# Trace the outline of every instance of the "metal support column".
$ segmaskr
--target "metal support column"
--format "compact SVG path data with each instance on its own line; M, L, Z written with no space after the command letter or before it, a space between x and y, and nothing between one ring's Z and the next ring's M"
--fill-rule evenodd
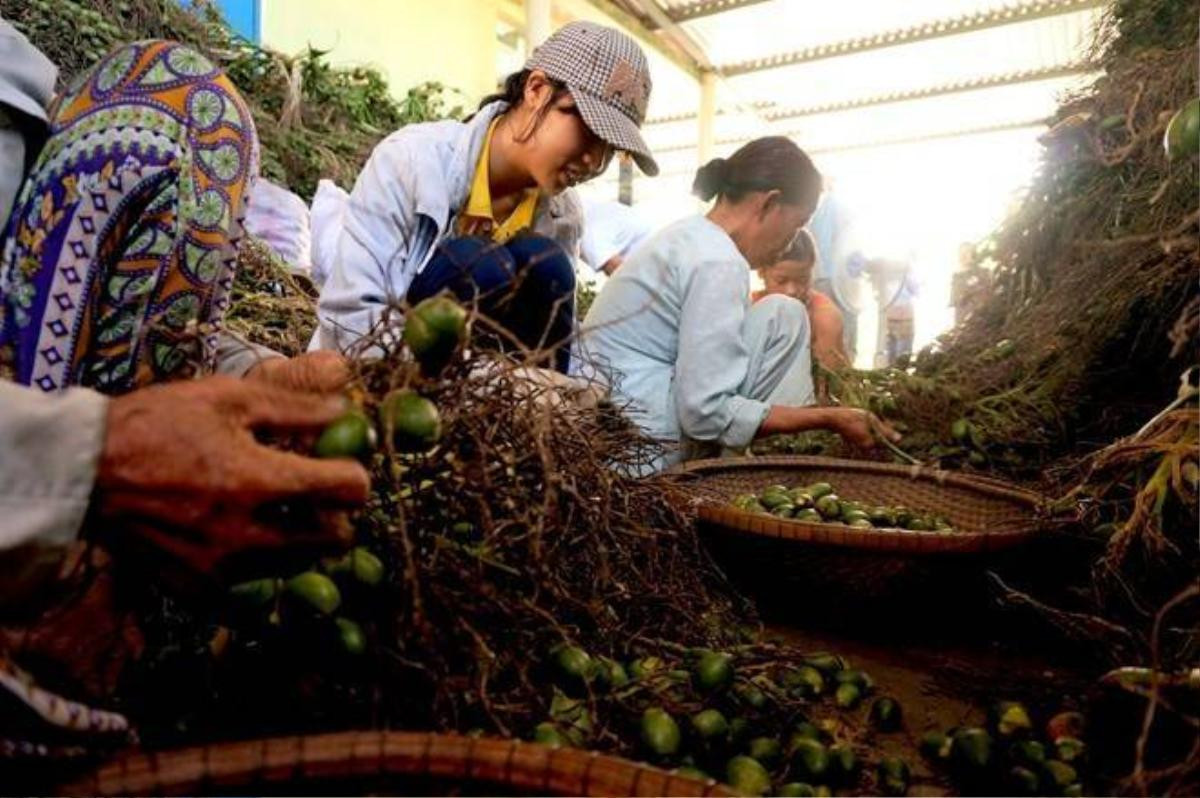
M715 145L716 91L716 73L711 71L703 71L700 78L700 98L698 118L698 157L700 166L704 164L714 157Z
M524 0L526 18L525 33L526 56L531 55L533 50L550 36L552 23L551 16L552 0Z
M622 152L619 157L618 168L618 201L623 204L629 206L633 204L634 165L631 157Z

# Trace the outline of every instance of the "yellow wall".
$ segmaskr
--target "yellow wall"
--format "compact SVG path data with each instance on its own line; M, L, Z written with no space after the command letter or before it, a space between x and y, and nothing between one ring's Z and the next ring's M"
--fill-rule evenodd
M402 96L410 86L432 79L464 92L468 107L496 87L496 29L498 0L262 0L262 42L267 46L288 54L300 52L310 44L317 49L330 50L329 59L336 64L371 64L381 69L395 95Z

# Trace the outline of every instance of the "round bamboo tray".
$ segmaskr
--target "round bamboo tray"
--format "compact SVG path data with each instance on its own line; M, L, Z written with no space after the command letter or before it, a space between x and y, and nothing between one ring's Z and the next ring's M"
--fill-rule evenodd
M1036 540L1043 529L1043 499L1036 494L1000 481L921 467L807 456L704 459L687 463L676 471L697 497L701 531L722 563L738 581L771 582L790 591L835 588L836 595L859 600L914 593L935 578L943 580L970 575L969 563L987 563ZM876 505L905 506L922 513L946 517L955 529L951 532L856 528L838 524L811 523L738 509L729 502L739 494L757 492L772 484L801 485L819 481L831 482L840 497Z
M357 731L220 743L168 751L126 753L58 789L62 795L196 795L251 791L257 794L333 794L337 793L577 795L584 796L631 795L732 796L727 787L714 781L702 782L640 763L576 749L550 747L515 740L417 732Z

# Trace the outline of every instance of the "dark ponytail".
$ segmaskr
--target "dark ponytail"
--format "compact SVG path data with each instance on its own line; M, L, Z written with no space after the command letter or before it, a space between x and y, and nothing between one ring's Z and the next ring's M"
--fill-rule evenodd
M692 186L692 192L703 200L708 201L721 193L724 185L728 161L723 158L714 158L698 170Z
M524 69L507 76L497 92L484 97L480 102L477 111L492 103L502 101L513 107L520 104L523 97L525 83L530 74L530 70Z
M530 69L523 69L508 76L496 92L483 98L480 102L477 110L481 110L489 104L500 101L506 103L509 108L516 108L523 103L525 85L531 73ZM553 92L549 102L539 111L529 135L538 127L553 104L568 92L566 84L560 81L552 79L547 76L546 80L553 87ZM464 121L469 121L475 116L473 114Z
M706 201L720 196L736 203L751 192L780 191L782 201L789 204L816 204L821 188L821 176L807 155L790 138L771 136L750 141L727 159L715 158L699 169L693 184L693 193Z

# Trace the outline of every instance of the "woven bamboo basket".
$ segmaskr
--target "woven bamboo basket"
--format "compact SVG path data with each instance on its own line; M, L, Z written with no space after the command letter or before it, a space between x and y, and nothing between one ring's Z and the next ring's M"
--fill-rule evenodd
M724 796L733 794L716 781L702 782L639 763L578 749L556 748L513 740L428 733L388 731L358 731L221 743L161 752L126 753L57 790L64 795L196 795L241 793L290 795L303 794L456 794L688 796Z
M808 456L701 459L682 466L676 472L697 497L701 529L717 557L736 580L757 587L769 581L773 590L816 592L833 588L834 600L866 600L919 593L933 581L941 583L979 573L978 565L1001 561L1036 540L1042 530L1043 500L1036 494L1000 481L927 468ZM839 497L876 505L907 506L919 512L946 517L956 530L952 533L895 529L861 529L842 525L803 522L737 509L729 503L738 494L757 492L772 484L801 485L821 481L832 483Z

